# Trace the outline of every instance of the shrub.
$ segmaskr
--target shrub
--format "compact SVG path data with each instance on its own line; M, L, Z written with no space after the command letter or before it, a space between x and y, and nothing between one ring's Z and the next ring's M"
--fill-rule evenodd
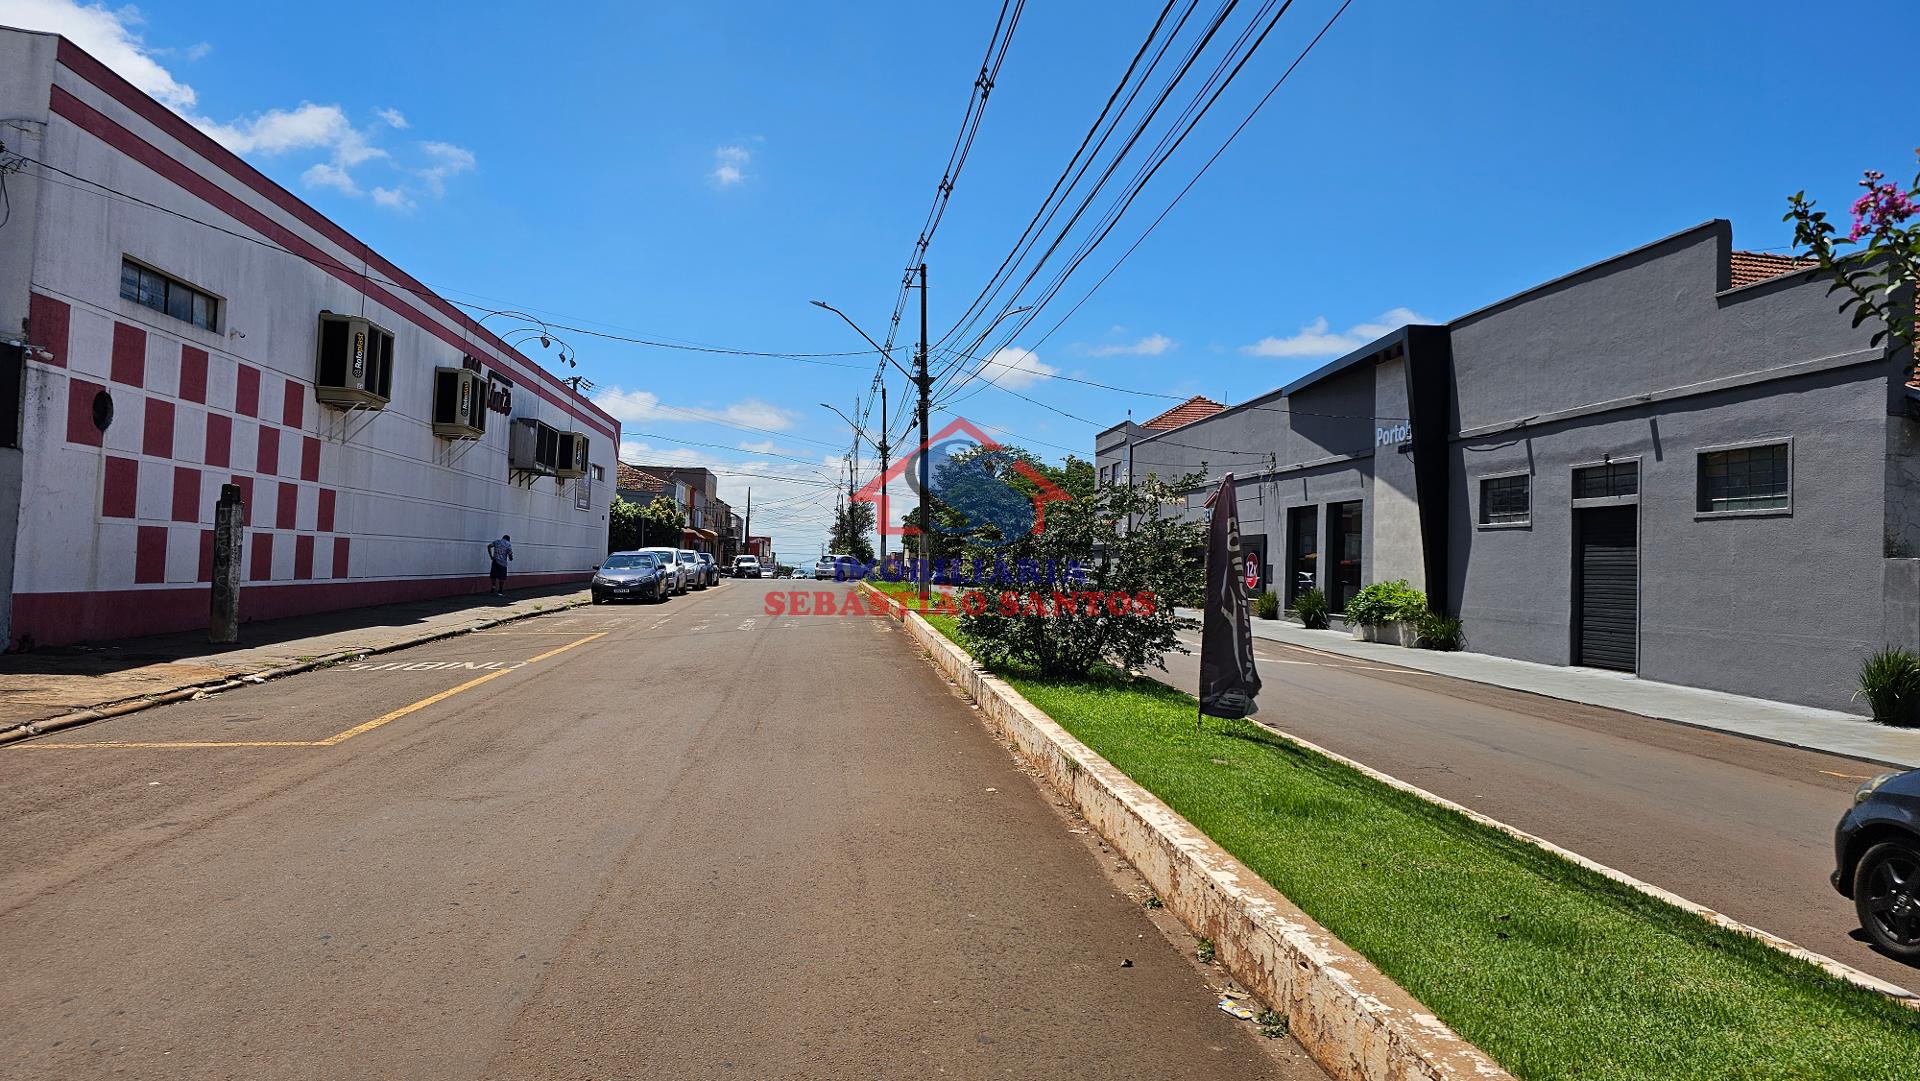
M1270 620L1277 619L1279 614L1279 601L1277 595L1270 591L1261 593L1257 596L1254 603L1255 613L1259 618Z
M1344 614L1349 624L1378 624L1396 621L1413 621L1428 610L1427 600L1423 592L1413 588L1403 578L1390 581L1374 583L1364 587L1348 602Z
M1460 619L1429 610L1422 611L1414 620L1416 633L1415 644L1418 648L1447 651L1460 649L1462 634L1462 624Z
M1315 587L1301 592L1295 599L1294 613L1307 629L1326 629L1329 623L1328 616L1328 603L1322 591Z
M1888 646L1864 658L1859 673L1859 688L1853 696L1855 700L1865 698L1869 704L1875 721L1884 725L1909 726L1914 723L1914 707L1920 696L1920 657L1903 648Z

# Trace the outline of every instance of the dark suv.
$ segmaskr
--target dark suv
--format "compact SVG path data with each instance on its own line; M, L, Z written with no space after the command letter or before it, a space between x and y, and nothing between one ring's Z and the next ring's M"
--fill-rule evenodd
M1836 867L1831 882L1840 893L1853 899L1862 928L1875 946L1890 955L1908 962L1920 961L1920 770L1884 774L1863 784L1836 829Z

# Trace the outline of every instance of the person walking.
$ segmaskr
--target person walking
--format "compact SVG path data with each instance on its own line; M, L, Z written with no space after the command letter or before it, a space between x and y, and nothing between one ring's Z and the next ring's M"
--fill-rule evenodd
M493 595L504 596L504 586L508 570L507 565L514 558L510 535L503 534L501 538L487 544L487 552L491 561L490 576Z

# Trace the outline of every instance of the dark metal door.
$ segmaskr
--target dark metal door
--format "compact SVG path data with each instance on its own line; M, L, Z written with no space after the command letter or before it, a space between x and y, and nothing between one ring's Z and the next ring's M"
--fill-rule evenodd
M1575 527L1575 664L1632 672L1637 670L1637 608L1638 584L1637 509L1634 505L1577 509Z

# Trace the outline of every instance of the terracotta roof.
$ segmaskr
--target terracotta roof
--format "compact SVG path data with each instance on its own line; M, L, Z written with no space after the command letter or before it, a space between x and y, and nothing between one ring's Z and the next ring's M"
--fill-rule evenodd
M1196 395L1185 402L1143 423L1142 427L1157 430L1169 430L1219 413L1226 407L1203 396Z
M1731 254L1731 272L1730 287L1735 288L1752 284L1792 272L1809 268L1817 265L1816 260L1756 252L1735 250Z
M644 470L624 462L619 462L616 471L616 490L662 491L667 486L662 479Z

